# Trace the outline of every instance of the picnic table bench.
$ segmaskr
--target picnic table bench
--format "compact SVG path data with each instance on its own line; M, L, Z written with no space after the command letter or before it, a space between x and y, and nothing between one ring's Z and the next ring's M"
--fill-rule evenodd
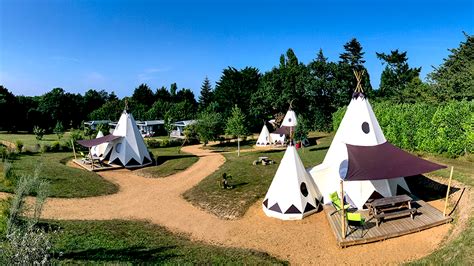
M397 196L389 197L373 200L365 204L369 209L369 215L373 215L376 220L377 227L381 221L388 218L394 218L403 216L410 215L412 219L417 210L411 207L412 198L407 195L401 195Z

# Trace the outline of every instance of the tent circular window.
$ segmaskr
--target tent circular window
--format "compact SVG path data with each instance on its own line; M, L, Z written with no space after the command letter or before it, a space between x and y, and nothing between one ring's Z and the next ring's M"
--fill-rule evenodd
M115 150L118 154L119 152L120 154L122 143L117 143L115 146Z
M366 134L368 134L370 131L370 127L368 123L367 122L363 122L361 128L362 126L362 131Z
M302 182L300 186L300 190L303 196L306 197L308 194L307 186L306 186L305 182Z
M293 120L290 118L288 118L288 122L291 122Z

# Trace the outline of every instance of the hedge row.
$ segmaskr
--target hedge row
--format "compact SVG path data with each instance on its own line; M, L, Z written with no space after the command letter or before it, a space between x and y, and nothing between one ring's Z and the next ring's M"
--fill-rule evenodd
M438 105L432 105L423 103L409 104L395 104L387 102L376 103L372 103L372 107L387 140L393 144L403 149L413 151L421 151L440 154L444 154L450 157L455 157L474 152L474 101L454 101ZM336 131L347 109L345 107L336 111L333 115L333 127Z

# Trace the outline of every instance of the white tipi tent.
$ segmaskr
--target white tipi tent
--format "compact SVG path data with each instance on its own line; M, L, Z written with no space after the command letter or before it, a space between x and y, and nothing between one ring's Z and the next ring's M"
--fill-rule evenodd
M290 108L285 115L285 116L282 122L281 126L292 127L296 127L297 125L297 121L295 112Z
M107 147L108 144L107 143L103 143L96 146L91 147L91 150L92 156L98 157L102 157L105 153L105 151ZM97 138L104 137L104 134L101 132L103 131L99 131L96 137Z
M263 209L266 215L284 220L294 220L301 219L317 211L322 197L314 182L306 170L294 146L290 144L287 148L263 202Z
M266 125L264 124L262 128L261 132L257 140L256 145L257 146L267 146L271 144L272 143L272 139L271 139L269 131Z
M324 198L324 203L330 203L329 194L336 191L340 192L340 188L339 184L340 180L346 176L348 165L348 152L345 144L349 144L361 146L373 146L387 142L380 127L369 102L362 94L355 94L349 105L323 162L323 163L311 169L310 173L321 192ZM403 177L398 178L375 180L353 181L344 182L344 191L349 201L360 210L375 191L385 197L396 195L398 185L407 191L410 191Z
M105 153L110 163L119 163L128 168L139 167L144 166L151 163L152 161L141 134L132 115L128 113L124 110L112 134L116 136L120 136L123 138L119 138L108 143Z

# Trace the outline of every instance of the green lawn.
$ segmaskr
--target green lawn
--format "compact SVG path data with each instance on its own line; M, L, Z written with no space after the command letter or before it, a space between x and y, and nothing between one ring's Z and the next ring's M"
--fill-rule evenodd
M237 152L238 145L237 141L234 139L228 142L224 142L212 145L208 145L203 148L213 150L225 152ZM247 139L249 140L240 141L240 148L241 150L246 149L250 149L255 145L256 141L257 140Z
M10 134L2 132L0 132L0 140L4 140L15 144L17 140L21 140L25 146L33 146L37 144L51 144L52 142L59 141L57 135L55 134L48 134L44 135L42 140L40 141L36 140L36 138L34 134L19 133L15 134ZM63 140L68 138L69 132L66 132L61 140L62 142Z
M283 156L285 150L270 150L266 151L246 152L237 157L236 153L225 153L226 162L218 171L207 177L196 186L185 193L184 197L193 204L205 209L222 218L232 219L243 216L249 207L265 195ZM322 162L332 137L320 139L320 145L315 145L298 150L305 167L314 166ZM233 176L229 183L235 187L229 190L224 190L220 188L218 182L224 172ZM274 165L253 165L252 162L261 156L266 156L278 163ZM311 142L314 143L314 137Z
M169 147L167 148L154 148L149 150L154 154L156 161L156 165L143 168L135 171L136 174L146 177L157 178L165 177L176 173L185 170L193 164L198 161L198 157L189 153L181 152L178 153L180 147Z
M26 175L32 175L37 167L40 167L40 176L50 182L50 197L63 197L67 198L78 197L85 197L116 193L119 189L116 185L105 180L95 173L80 169L67 166L64 164L70 159L72 159L72 153L48 153L20 154L17 158L13 160L13 168L17 176ZM10 182L3 177L3 170L0 174L0 191L12 192L16 181L15 179ZM3 164L0 162L0 168L3 168Z
M239 264L261 265L276 264L288 264L265 253L244 249L219 247L199 242L190 241L186 235L174 234L162 227L144 222L138 222L115 220L109 221L50 221L49 225L53 228L59 228L59 233L54 236L54 246L53 250L55 254L62 254L55 262L61 264L139 264L148 263L167 264L204 264L208 265Z

